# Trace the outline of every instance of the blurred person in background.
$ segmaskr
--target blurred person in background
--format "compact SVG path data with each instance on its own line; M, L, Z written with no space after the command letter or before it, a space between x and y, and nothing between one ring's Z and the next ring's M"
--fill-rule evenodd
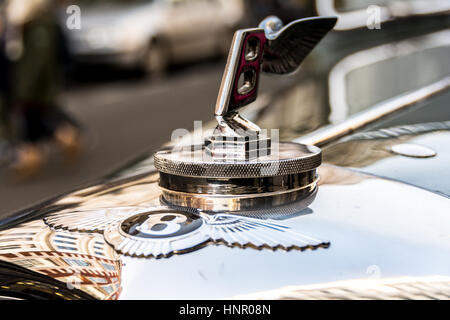
M66 156L71 159L78 153L80 145L80 139L79 125L60 108L58 102L63 65L63 46L61 42L61 33L56 16L54 0L7 0L6 5L6 12L8 27L6 49L9 59L13 61L11 75L12 79L10 107L7 118L12 130L12 141L17 146L13 168L22 176L26 177L37 173L43 164L44 160L42 148L40 143L49 140L56 141Z
M8 133L7 108L9 105L10 85L10 63L7 57L6 52L6 24L5 7L3 2L0 5L0 163L7 159L7 145L9 140Z

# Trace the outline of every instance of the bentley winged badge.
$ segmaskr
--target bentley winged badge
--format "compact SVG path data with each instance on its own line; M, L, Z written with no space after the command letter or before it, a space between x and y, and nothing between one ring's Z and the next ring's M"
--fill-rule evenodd
M302 234L269 218L300 213L313 201L317 192L317 168L321 163L321 150L316 147L290 142L275 142L256 125L239 114L239 109L256 100L260 72L282 75L296 71L303 60L337 22L336 17L319 17L296 20L285 26L277 17L271 16L262 21L258 28L238 30L234 36L215 109L215 114L218 124L213 134L200 145L190 145L177 148L161 150L154 155L155 165L159 172L159 185L161 192L161 207L121 207L62 213L47 216L44 220L51 228L82 232L103 232L106 241L119 252L130 256L159 258L192 251L211 243L244 248L298 250L328 247L329 242Z
M45 217L44 222L55 229L62 229L81 232L87 231L103 233L106 241L110 244L120 253L132 256L161 258L196 250L210 243L221 244L245 248L250 247L260 249L264 248L289 250L294 249L315 249L321 247L327 247L330 243L297 232L270 219L259 219L227 214L217 214L211 215L200 212L190 212L164 206L150 208L134 207L103 208L95 210L71 212Z

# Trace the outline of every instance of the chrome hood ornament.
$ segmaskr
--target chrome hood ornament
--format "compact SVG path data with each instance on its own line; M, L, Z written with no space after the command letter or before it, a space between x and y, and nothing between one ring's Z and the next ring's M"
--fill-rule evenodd
M44 218L45 223L55 229L63 229L71 231L103 233L105 239L116 251L129 256L161 258L193 251L210 244L222 244L232 247L281 250L327 248L330 242L316 239L297 232L270 219L275 216L298 215L314 200L317 190L317 168L321 163L321 149L297 143L272 141L259 127L239 115L238 110L256 99L260 71L269 73L282 74L294 72L303 59L336 23L336 18L313 18L297 20L284 27L277 17L269 17L262 22L259 28L240 30L235 33L217 102L215 114L218 124L212 136L207 138L202 145L190 145L157 152L154 157L155 165L159 172L159 183L162 207L121 207L51 214Z
M293 73L297 70L304 59L320 41L336 24L337 18L333 17L315 17L296 20L283 27L282 21L274 16L269 16L261 22L258 28L238 30L235 34L233 40L215 108L215 116L218 122L214 135L206 141L206 152L216 160L252 160L262 156L271 154L271 139L262 133L260 127L239 115L238 110L244 106L256 100L259 82L260 72L281 75Z
M137 207L105 208L96 210L61 213L55 216L50 215L44 219L45 223L54 229L60 229L83 232L88 230L103 233L105 239L117 252L130 256L152 258L166 258L176 254L181 254L190 252L200 249L209 244L222 244L230 247L281 250L301 250L323 248L329 247L329 242L320 240L294 231L290 228L270 219L265 220L226 214L207 215L201 212L192 212L175 209L170 207L161 206L150 208Z
M271 16L262 21L258 28L238 30L234 36L216 104L215 114L218 124L212 136L206 138L203 145L184 146L155 153L155 165L160 173L160 183L164 200L173 205L194 208L212 212L227 212L252 210L289 204L296 201L299 210L310 204L315 195L317 182L316 168L321 164L321 150L317 147L288 142L279 142L268 135L255 124L244 118L238 113L239 109L256 100L260 72L282 75L294 72L303 60L320 41L334 26L337 20L335 17L317 17L297 20L284 27L281 21L277 17Z

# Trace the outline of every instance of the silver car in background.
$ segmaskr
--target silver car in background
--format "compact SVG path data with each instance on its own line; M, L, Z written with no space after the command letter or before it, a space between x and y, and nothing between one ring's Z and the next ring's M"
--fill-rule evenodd
M71 30L65 28L70 52L76 62L111 64L126 67L137 67L149 72L159 73L163 71L172 63L184 62L223 54L227 52L233 35L233 31L242 19L243 11L241 0L109 0L98 1L80 0L76 3L80 6L81 16L81 28Z

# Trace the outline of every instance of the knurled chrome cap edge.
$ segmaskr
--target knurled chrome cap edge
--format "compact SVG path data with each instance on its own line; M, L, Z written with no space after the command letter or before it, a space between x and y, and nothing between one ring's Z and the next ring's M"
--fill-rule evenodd
M278 159L247 161L220 162L179 159L175 159L168 150L157 152L154 157L154 163L157 170L169 174L191 177L222 178L252 178L295 174L312 170L320 166L322 161L322 155L321 151L318 147L305 145L292 142L280 142L280 148L298 148L298 155Z

